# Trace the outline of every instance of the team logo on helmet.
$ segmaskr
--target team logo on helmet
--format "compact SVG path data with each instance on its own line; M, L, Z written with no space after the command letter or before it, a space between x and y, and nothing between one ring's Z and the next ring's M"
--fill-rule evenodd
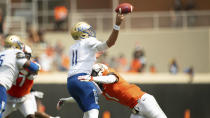
M9 36L5 39L4 44L5 48L10 48L23 49L24 45L21 41L20 39L21 38L15 35L11 35Z
M74 40L78 40L87 38L92 37L96 37L96 35L95 31L92 26L91 27L88 23L84 22L80 22L76 24L75 24L71 30L71 34Z

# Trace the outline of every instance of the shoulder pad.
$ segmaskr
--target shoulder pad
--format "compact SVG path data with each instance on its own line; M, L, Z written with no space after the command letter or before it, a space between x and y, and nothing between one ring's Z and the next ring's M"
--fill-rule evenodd
M91 38L86 39L87 44L91 46L91 47L98 44L103 43L95 38L91 37Z
M17 52L16 54L16 58L25 58L25 54L22 52Z

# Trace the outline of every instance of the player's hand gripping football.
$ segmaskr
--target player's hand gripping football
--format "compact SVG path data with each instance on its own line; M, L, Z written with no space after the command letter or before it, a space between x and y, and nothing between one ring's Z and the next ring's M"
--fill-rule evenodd
M117 13L116 17L116 21L115 24L119 26L120 26L122 22L124 19L124 15L122 14Z
M92 77L89 75L83 75L85 76L80 76L79 75L78 80L87 82L88 81L92 81Z

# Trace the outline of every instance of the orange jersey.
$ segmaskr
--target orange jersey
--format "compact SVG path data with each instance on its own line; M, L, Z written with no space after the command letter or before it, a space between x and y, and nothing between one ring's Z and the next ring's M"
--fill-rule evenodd
M33 80L30 80L27 78L26 77L23 73L20 72L15 84L16 85L12 85L12 87L6 92L11 96L19 98L24 96L29 93L30 93L31 89L33 85Z
M103 84L103 94L107 100L112 100L120 103L121 104L128 106L131 108L132 108L137 104L138 98L139 100L144 93L137 85L133 84L131 84L127 82L116 72L112 69L109 69L110 72L116 74L114 75L118 77L118 81L112 84Z

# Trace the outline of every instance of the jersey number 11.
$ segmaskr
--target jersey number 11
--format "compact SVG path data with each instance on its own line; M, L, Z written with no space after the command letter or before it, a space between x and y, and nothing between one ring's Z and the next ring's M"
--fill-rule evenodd
M77 64L78 52L77 50L73 50L72 53L72 66L76 65Z

